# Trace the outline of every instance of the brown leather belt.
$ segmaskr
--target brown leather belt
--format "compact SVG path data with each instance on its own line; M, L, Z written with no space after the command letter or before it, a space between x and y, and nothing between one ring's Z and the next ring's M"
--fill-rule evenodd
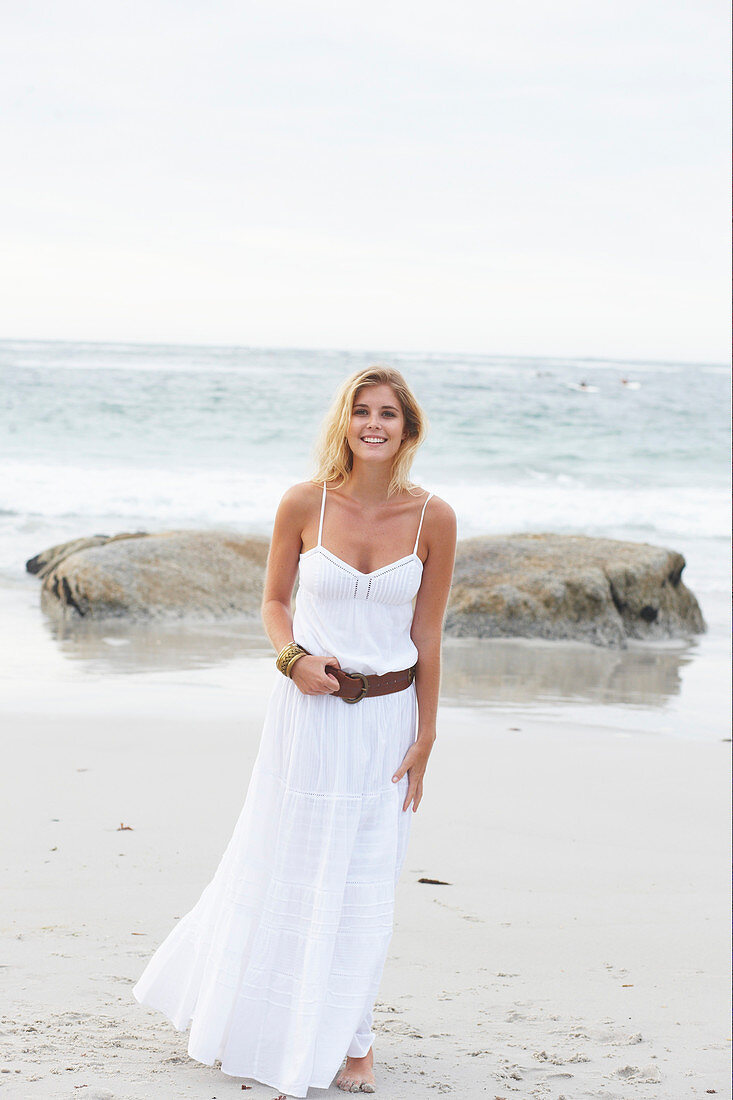
M355 703L366 697L376 697L403 690L411 685L415 676L415 666L396 672L389 672L382 675L365 675L357 673L348 673L334 666L326 665L326 672L334 675L339 682L340 686L339 690L331 695L349 703Z

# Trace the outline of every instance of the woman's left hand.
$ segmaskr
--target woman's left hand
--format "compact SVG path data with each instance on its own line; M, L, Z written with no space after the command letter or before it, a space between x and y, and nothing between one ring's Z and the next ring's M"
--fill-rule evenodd
M413 804L413 812L416 812L423 794L423 780L429 756L433 746L434 739L418 739L409 748L393 777L393 782L398 782L407 772L408 778L408 788L403 808L403 812L407 810L412 800Z

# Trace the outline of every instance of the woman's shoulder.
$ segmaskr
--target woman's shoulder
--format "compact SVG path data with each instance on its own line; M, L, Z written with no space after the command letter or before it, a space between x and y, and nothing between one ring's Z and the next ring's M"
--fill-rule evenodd
M453 518L455 521L455 513L450 504L437 494L420 486L415 485L410 488L411 493L421 504L425 505L425 515L426 523L429 513L440 518Z
M429 495L426 489L425 497L423 531L429 540L432 535L444 539L450 536L455 537L457 526L457 521L455 512L451 505L441 497L434 493Z
M311 481L303 481L295 484L286 489L281 498L280 508L294 514L312 509L315 499L320 500L322 492L322 485Z

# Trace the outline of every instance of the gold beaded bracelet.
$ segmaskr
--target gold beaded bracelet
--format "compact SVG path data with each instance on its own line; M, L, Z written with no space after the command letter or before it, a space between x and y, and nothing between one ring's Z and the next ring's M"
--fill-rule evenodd
M291 678L292 669L295 664L302 656L306 655L305 651L303 651L295 654L289 662L286 669L286 677Z
M277 669L290 679L292 667L303 655L308 655L308 651L294 641L287 644L283 648L278 655L276 661Z

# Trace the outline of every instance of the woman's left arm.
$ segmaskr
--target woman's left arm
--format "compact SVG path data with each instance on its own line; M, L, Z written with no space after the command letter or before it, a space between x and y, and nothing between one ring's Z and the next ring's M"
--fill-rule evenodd
M411 635L418 651L415 681L419 714L417 738L406 754L393 779L398 780L408 772L408 789L402 811L407 810L412 800L414 813L422 797L423 779L429 755L436 737L436 722L440 684L442 627L453 574L456 544L456 518L453 509L441 498L434 498L426 510L423 528L427 551L420 588L416 599Z

